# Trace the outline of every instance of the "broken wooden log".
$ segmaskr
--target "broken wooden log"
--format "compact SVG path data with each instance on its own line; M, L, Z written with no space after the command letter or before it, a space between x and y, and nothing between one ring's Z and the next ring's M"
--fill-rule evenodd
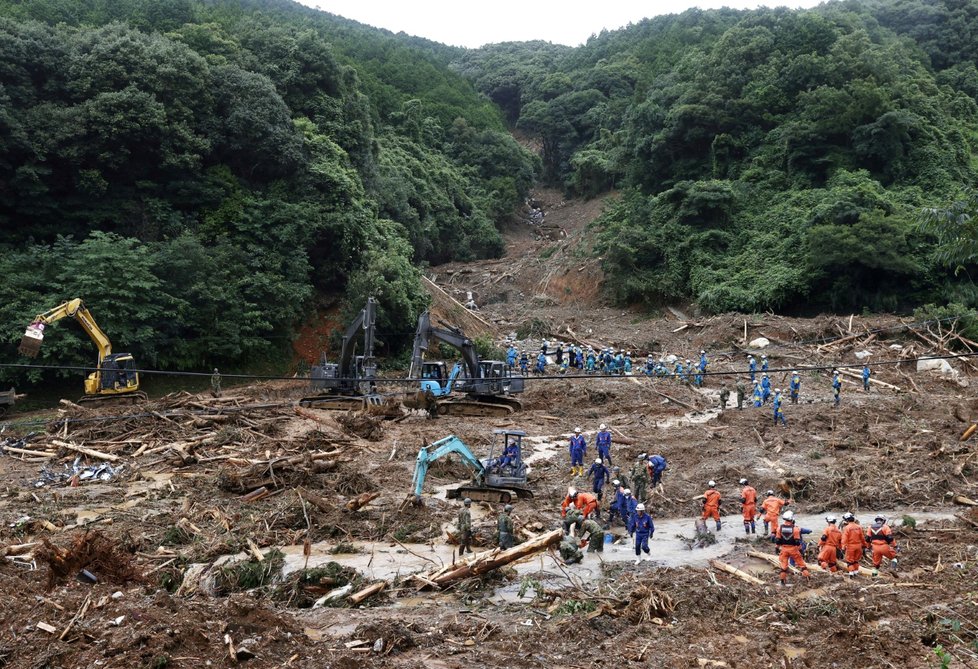
M79 446L66 442L52 439L51 443L62 448L111 462L116 462L121 458L118 456Z
M387 585L386 581L379 581L350 595L348 599L353 604L359 604L368 598L382 591Z
M952 495L952 501L956 504L973 507L978 506L978 502L969 498L959 494Z
M764 560L776 567L781 568L778 556L751 550L746 552L748 556ZM829 573L813 561L807 561L808 569L813 573ZM860 565L858 574L866 576L873 576L872 570ZM849 564L839 559L837 562L840 572L844 572L847 568ZM799 570L794 567L789 567L792 573L799 574Z
M764 581L746 572L721 561L715 559L710 561L710 565L717 569L733 575L749 583L757 585L763 585Z
M970 426L962 435L959 440L961 442L967 441L975 432L978 428L978 422Z
M254 502L268 496L270 492L266 487L262 486L240 497L243 502Z
M422 582L430 581L442 586L455 581L480 575L546 549L560 542L563 536L562 529L555 529L532 540L518 545L506 550L496 549L474 555L467 559L442 568L434 572L424 573Z
M350 500L346 503L345 508L350 511L356 511L358 510L373 500L380 496L380 492L372 492L370 493L364 493Z
M903 392L901 388L897 386L881 381L871 377L869 380L871 384L875 384L895 391L896 392ZM856 379L862 379L862 375L845 369L838 369L839 373Z

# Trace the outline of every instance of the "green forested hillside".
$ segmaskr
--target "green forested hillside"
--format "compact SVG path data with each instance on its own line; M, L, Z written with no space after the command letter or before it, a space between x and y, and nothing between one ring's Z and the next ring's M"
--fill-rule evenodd
M502 107L515 126L542 139L544 178L584 197L620 187L622 195L596 228L597 242L614 296L625 303L693 299L709 310L904 308L928 301L958 300L974 306L977 298L968 271L955 276L942 265L937 239L917 225L921 207L945 207L975 186L978 142L978 1L878 0L871 2L831 2L812 10L698 11L647 20L619 31L602 33L573 51L537 43L496 45L461 54L453 66Z
M397 348L424 301L418 278L421 264L495 256L503 249L497 226L524 197L536 176L583 198L619 190L621 194L592 230L613 298L625 304L693 300L708 310L907 309L934 301L976 306L974 225L978 127L978 0L885 0L830 2L812 10L690 11L600 33L579 49L532 41L465 50L374 29L283 0L0 0L0 330L11 351L31 315L76 295L84 298L119 346L134 351L142 364L179 368L246 362L283 348L320 301L341 299L354 310L368 293L380 297L384 345ZM87 363L92 347L69 325L42 349L46 362ZM514 129L540 141L542 156L530 156L509 134Z
M118 347L133 351L144 366L185 367L250 360L284 348L297 325L312 312L317 294L342 298L357 310L366 294L379 296L384 344L397 345L425 300L418 280L418 264L497 255L502 247L496 224L519 203L533 181L535 162L507 133L501 113L466 81L444 65L458 50L392 35L287 2L168 0L92 1L81 0L0 0L0 289L0 330L11 351L31 316L74 296L83 297ZM91 364L92 348L78 327L64 326L42 349L42 361Z

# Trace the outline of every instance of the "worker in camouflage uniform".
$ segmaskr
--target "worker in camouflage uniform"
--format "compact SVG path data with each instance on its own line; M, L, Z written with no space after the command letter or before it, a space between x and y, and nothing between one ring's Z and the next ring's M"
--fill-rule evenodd
M646 497L646 488L649 482L647 466L647 454L643 453L638 456L638 460L631 470L631 478L634 497L640 502L644 501Z
M580 533L584 519L583 513L575 506L571 506L566 511L566 513L563 519L563 531L565 535L571 533L571 527L575 528L575 534L580 534Z
M724 385L721 389L719 395L720 408L721 412L724 411L727 406L729 400L730 392L728 388Z
M221 384L222 378L219 372L218 368L214 368L213 373L211 377L210 383L211 387L211 393L213 397L217 398L221 396Z
M600 524L594 520L590 518L584 521L581 531L581 540L587 539L588 545L588 552L598 552L603 553L604 539L604 531Z
M743 380L738 380L735 387L736 392L737 408L742 410L745 396L746 396L746 389Z
M513 522L510 516L513 508L512 505L506 504L497 521L498 539L498 545L503 550L511 548L515 545L513 530Z
M463 506L458 515L457 526L459 550L458 553L460 557L466 550L472 554L471 544L472 532L470 506L471 508L471 498L465 498L463 502Z
M566 564L571 564L580 563L583 559L583 554L580 549L578 539L570 535L566 535L561 542L559 548L559 552L561 557Z

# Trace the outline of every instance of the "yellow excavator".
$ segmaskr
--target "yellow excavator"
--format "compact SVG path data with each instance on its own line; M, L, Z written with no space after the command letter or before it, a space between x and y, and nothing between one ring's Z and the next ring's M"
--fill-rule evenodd
M18 351L32 358L37 356L43 340L45 327L67 317L73 317L92 340L98 349L98 363L96 371L88 375L85 381L85 395L79 402L92 402L125 398L129 398L136 401L149 399L146 393L140 390L139 375L132 355L128 353L113 353L111 343L81 299L75 298L35 317L23 336Z

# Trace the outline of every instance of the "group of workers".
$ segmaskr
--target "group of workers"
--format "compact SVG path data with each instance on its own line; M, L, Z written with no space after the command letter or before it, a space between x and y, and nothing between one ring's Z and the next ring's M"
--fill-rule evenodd
M616 497L608 506L608 523L601 525L601 490L591 494L571 488L560 506L564 536L559 548L562 559L569 564L580 562L584 555L581 549L586 546L589 552L603 553L606 531L618 517L633 541L636 565L643 559L652 559L649 543L655 532L654 522L643 501L639 501L623 484L623 480L614 480ZM852 579L858 575L863 555L871 555L873 567L872 575L877 576L885 560L893 570L897 567L897 548L894 536L885 516L879 514L865 531L851 512L845 512L840 526L836 515L825 516L826 525L817 543L817 562L826 572L837 573L842 567ZM793 510L787 509L791 502L781 497L773 490L767 490L763 500L758 503L758 493L747 478L740 478L740 501L744 531L747 536L756 535L758 522L763 522L762 535L767 536L775 546L780 568L779 581L785 586L794 567L806 579L811 576L805 557L812 530L797 524ZM722 497L715 481L711 480L700 498L702 502L701 518L704 522L712 519L718 532L722 529L721 511ZM471 500L466 498L457 518L459 553L471 552L472 528L470 510ZM506 504L497 519L497 538L500 548L507 549L516 544L512 515L513 506ZM636 468L650 474L656 486L666 465L665 458L657 455L647 458L643 453ZM605 467L599 458L594 465Z

